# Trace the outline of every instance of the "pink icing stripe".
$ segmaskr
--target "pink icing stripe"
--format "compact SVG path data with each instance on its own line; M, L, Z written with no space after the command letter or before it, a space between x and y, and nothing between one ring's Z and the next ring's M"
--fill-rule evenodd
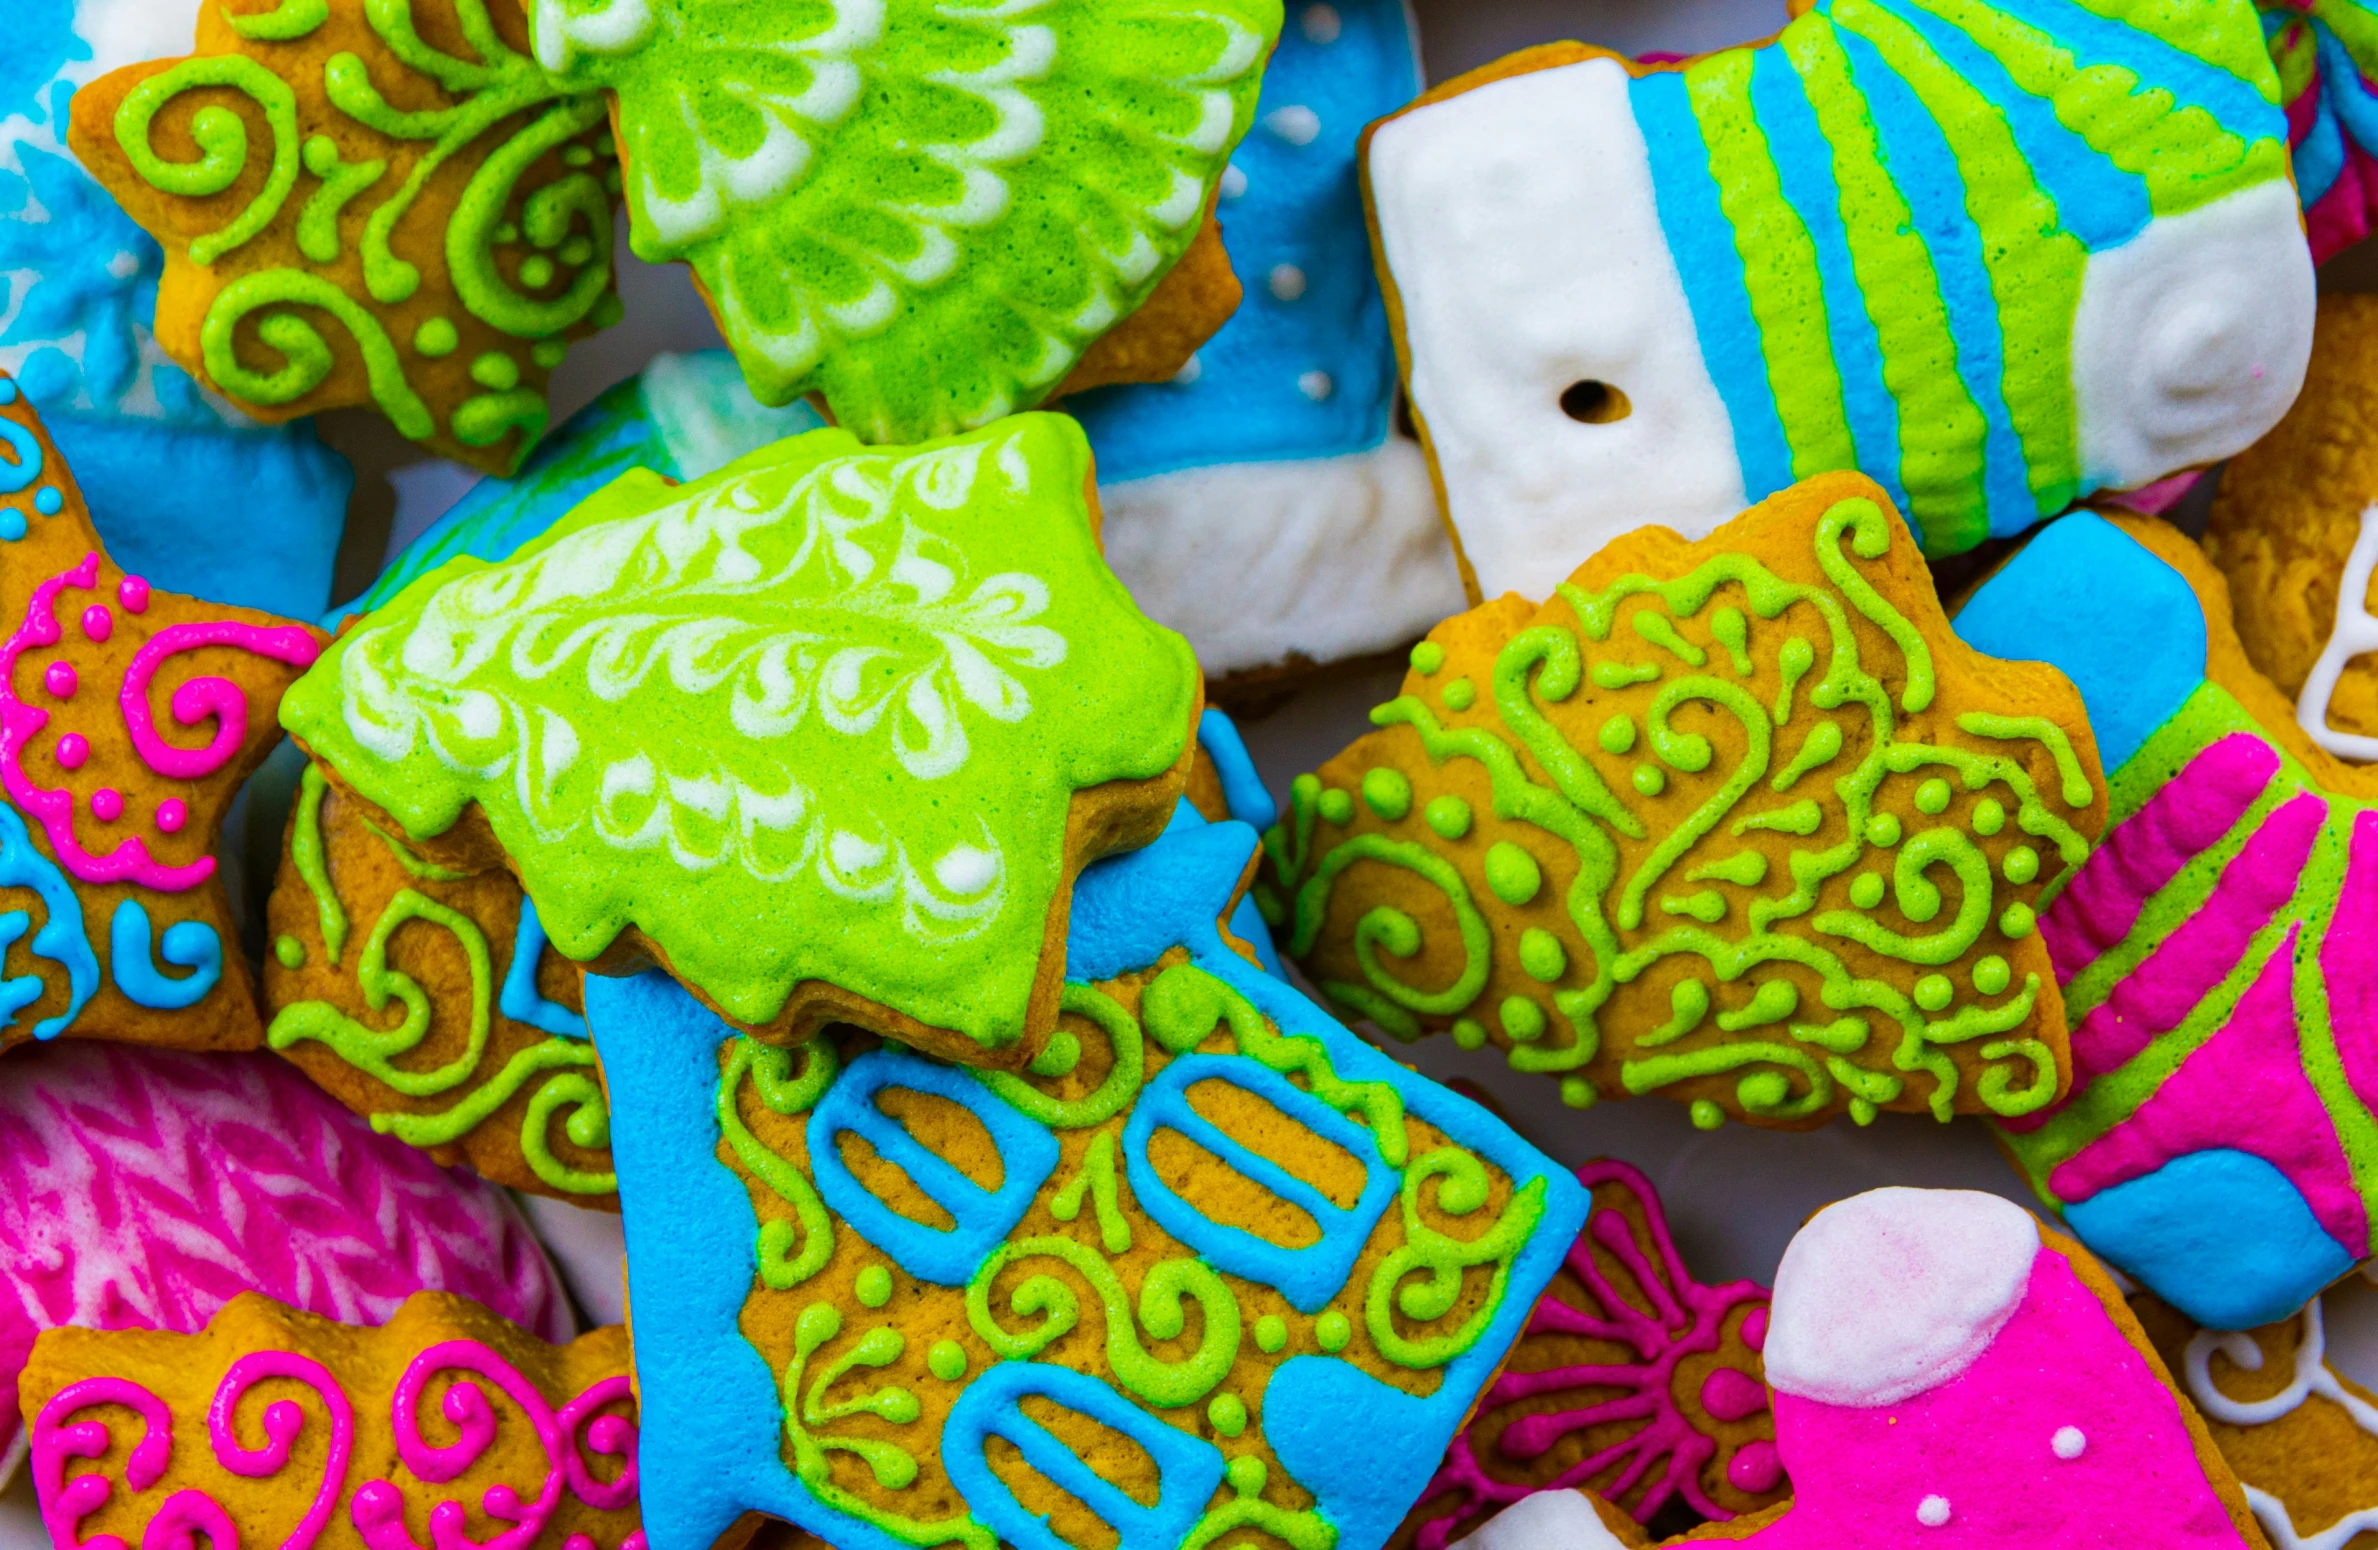
M2206 1478L2176 1400L2062 1257L2043 1248L2034 1263L2023 1302L1982 1355L1958 1377L1897 1404L1868 1408L1831 1406L1785 1393L1775 1396L1778 1445L1791 1470L1796 1497L1788 1513L1738 1543L1763 1550L1962 1550L1966 1547L2041 1550L2118 1546L2179 1550L2243 1550L2243 1541ZM2067 1459L2051 1442L2068 1427L2081 1433L2082 1451ZM1936 1526L1917 1514L1934 1497L1947 1517Z
M2321 949L2321 966L2328 999L2332 1033L2349 1086L2364 1103L2378 1108L2378 812L2364 811L2356 816L2351 835L2348 866L2336 910Z
M53 1396L37 1417L32 1428L30 1460L44 1527L58 1550L126 1550L125 1541L110 1533L85 1542L79 1533L82 1519L100 1510L112 1495L113 1483L103 1474L84 1474L69 1480L64 1473L68 1460L105 1458L114 1444L107 1422L95 1419L70 1423L68 1418L85 1409L113 1403L137 1411L144 1430L128 1454L124 1471L126 1486L135 1493L161 1480L170 1462L173 1423L168 1407L147 1389L126 1379L99 1376L74 1383Z
M207 647L228 646L298 667L311 666L322 649L311 633L298 626L264 628L226 620L172 626L156 634L142 646L125 672L119 704L136 751L151 769L170 778L197 780L215 772L235 756L246 736L248 704L244 691L233 681L214 677L192 678L175 689L169 705L173 716L180 725L192 728L210 716L217 719L216 733L203 748L187 749L166 743L157 735L149 693L156 670L169 657Z
M2368 1253L2368 1219L2332 1120L2303 1071L2292 984L2300 925L2291 929L2220 1030L2189 1056L2137 1111L2050 1173L2049 1188L2061 1199L2078 1202L2197 1150L2239 1148L2261 1157L2285 1174L2302 1194L2324 1229L2357 1260Z
M512 1525L482 1543L467 1536L468 1508L459 1501L441 1500L428 1515L433 1550L524 1550L535 1541L558 1504L564 1481L562 1438L555 1413L540 1392L494 1350L475 1340L453 1340L430 1347L415 1358L397 1384L391 1407L397 1456L406 1469L427 1484L441 1484L459 1477L492 1445L499 1427L484 1389L467 1378L458 1379L445 1390L440 1409L459 1434L455 1443L433 1446L421 1435L419 1409L429 1379L448 1370L471 1373L493 1383L523 1411L543 1449L547 1471L537 1499L525 1503L508 1483L488 1488L480 1505L487 1516ZM358 1490L349 1508L352 1521L371 1550L424 1550L406 1528L403 1492L387 1480L373 1480Z
M2226 834L2249 809L2281 766L2277 752L2258 738L2238 732L2212 744L2103 841L2037 924L2060 985L2067 985L2102 954L2128 936L2146 902L2172 880L2187 863Z
M2360 145L2348 143L2346 163L2329 191L2306 214L2307 237L2316 263L2322 262L2365 239L2370 229L2371 188L2378 187L2378 165ZM2305 93L2305 100L2317 97L2317 90Z
M345 1484L354 1441L354 1411L339 1381L322 1364L292 1352L269 1351L246 1354L231 1365L218 1387L208 1413L209 1434L218 1462L233 1473L251 1479L269 1478L284 1469L307 1417L302 1406L287 1398L267 1404L262 1416L266 1445L250 1451L237 1439L236 1420L239 1404L255 1383L268 1378L293 1379L310 1387L328 1411L331 1429L322 1482L307 1513L281 1546L281 1550L309 1550L324 1530Z

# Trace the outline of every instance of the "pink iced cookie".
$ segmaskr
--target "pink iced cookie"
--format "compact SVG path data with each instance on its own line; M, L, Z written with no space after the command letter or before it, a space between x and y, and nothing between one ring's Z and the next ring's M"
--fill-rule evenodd
M284 1062L269 1055L188 1055L88 1043L64 1043L12 1052L0 1069L0 1446L14 1450L20 1431L16 1379L39 1332L60 1326L198 1331L229 1299L247 1290L340 1322L381 1324L418 1290L458 1292L552 1342L569 1339L576 1321L542 1250L501 1189L438 1167L413 1148L373 1131Z
M1797 1493L1789 1505L1700 1534L1772 1550L1930 1550L2067 1550L2122 1545L2174 1550L2260 1550L2264 1544L2237 1483L2105 1275L2020 1208L1993 1195L1886 1188L1828 1207L1795 1238L1779 1268L1765 1353L1780 1451ZM1604 1550L1628 1544L1596 1514L1532 1500L1498 1518L1470 1542L1474 1550Z

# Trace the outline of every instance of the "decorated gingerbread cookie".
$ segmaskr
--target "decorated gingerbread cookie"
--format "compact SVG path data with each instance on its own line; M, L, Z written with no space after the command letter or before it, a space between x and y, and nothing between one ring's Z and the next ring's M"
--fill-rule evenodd
M870 451L840 429L783 441L684 487L631 472L499 566L457 557L342 635L284 706L283 725L418 858L460 872L508 864L534 899L547 937L566 957L612 972L661 963L737 1025L794 1041L840 1019L974 1062L1027 1063L1056 1024L1070 880L1092 858L1152 839L1169 819L1193 755L1201 685L1186 642L1142 616L1100 557L1088 449L1072 420L1032 414L925 447Z
M1650 68L1577 44L1534 49L1448 84L1370 133L1364 167L1414 409L1432 454L1475 598L1513 590L1537 599L1619 532L1653 521L1699 537L1746 505L1815 474L1856 468L1881 483L1935 556L2024 529L2095 490L2135 487L2236 452L2276 421L2295 395L2310 344L2314 289L2272 66L2254 0L2106 7L1814 0L1771 42Z
M1593 1198L1592 1214L1509 1359L1397 1535L1397 1544L1439 1550L1536 1493L1589 1488L1622 1505L1639 1522L1730 1518L1770 1506L1786 1495L1759 1353L1770 1318L1766 1290L1746 1280L1713 1287L1697 1282L1682 1262L1650 1180L1626 1163L1602 1159L1577 1171Z
M365 1324L387 1320L410 1294L431 1289L466 1296L548 1339L565 1339L575 1329L568 1302L537 1242L500 1189L438 1168L417 1151L374 1133L277 1058L261 1054L196 1056L71 1042L9 1054L0 1088L0 1454L18 1443L17 1380L41 1331L71 1326L197 1332L232 1296L251 1291L320 1317Z
M624 1328L605 1328L555 1348L461 1297L423 1292L379 1329L333 1323L248 1294L232 1301L198 1334L63 1329L43 1335L21 1384L32 1427L31 1468L45 1526L58 1546L156 1545L312 1545L334 1550L483 1545L532 1550L631 1550L640 1543L636 1411Z
M919 0L793 4L775 0L535 0L536 57L569 88L612 93L635 249L646 261L688 261L759 399L775 405L816 390L840 423L872 443L914 443L978 426L1055 394L1110 382L1170 379L1237 303L1239 290L1207 214L1231 150L1250 125L1263 66L1281 27L1280 0L1153 0L1121 12L1099 0L953 9Z
M2226 466L2204 544L2229 581L2240 639L2253 666L2297 701L2296 720L2325 751L2357 763L2378 762L2378 671L2367 654L2378 649L2378 622L2372 619L2370 580L2378 562L2378 387L2378 297L2333 294L2322 301L2313 360L2302 397L2277 428Z
M1355 163L1363 125L1408 103L1420 87L1418 57L1404 0L1289 0L1280 42L1266 70L1254 126L1221 179L1219 213L1248 292L1238 311L1173 382L1112 388L1068 399L1064 407L1083 421L1097 457L1110 561L1144 607L1190 639L1209 678L1276 679L1307 666L1401 647L1464 604L1420 447L1394 429L1396 377L1392 342L1371 260Z
M12 380L0 381L0 629L0 884L11 907L0 918L0 1046L65 1034L198 1049L255 1048L264 1032L215 857L224 812L279 737L274 715L282 692L323 648L320 632L284 619L171 594L119 569L100 547L72 475Z
M2378 201L2378 85L2378 10L2363 0L2255 0L2264 14L2269 49L2278 71L2281 100L2286 108L2293 165L2313 256L2320 263L2366 238Z
M373 405L405 436L433 451L498 474L515 468L546 427L544 384L572 341L619 317L610 254L617 173L601 95L568 89L537 66L517 0L205 0L193 55L120 68L77 94L70 142L78 158L165 248L155 332L166 353L205 384L268 421L349 405Z
M1266 904L1287 952L1340 1008L1404 1039L1447 1029L1468 1048L1494 1042L1517 1069L1556 1076L1570 1105L1654 1092L1693 1104L1696 1121L1815 1127L1841 1112L2032 1113L2066 1089L2066 1019L2034 916L2048 888L2084 858L2105 817L2105 794L2082 700L2054 669L1980 656L1952 635L1910 534L1869 480L1835 474L1775 497L1697 544L1652 527L1609 545L1539 607L1510 596L1447 622L1415 649L1402 696L1371 714L1379 729L1294 786L1292 811L1267 839L1274 876Z
M41 412L62 453L73 463L97 527L118 562L174 591L309 618L325 603L353 476L344 459L322 446L308 424L264 428L208 399L156 344L151 328L164 254L66 151L67 104L74 89L120 66L189 49L201 0L19 0L0 15L0 219L0 364ZM223 513L241 512L241 542L221 542Z
M2068 673L2087 704L2111 790L2110 828L2038 921L2072 1025L2073 1094L2055 1107L1999 1121L2005 1144L2047 1202L2091 1249L2204 1326L2239 1330L2285 1318L2371 1251L2371 1201L2378 1196L2378 1010L2369 963L2378 937L2378 776L2339 762L2305 735L2283 695L2249 665L2231 621L2228 586L2193 542L2155 519L2077 514L2052 525L1976 592L1956 618L1958 634L1982 650L2042 657Z
M1586 1190L1480 1107L1386 1059L1234 950L1217 927L1243 889L1258 842L1245 824L1191 822L1082 874L1073 911L1062 1027L1028 1073L971 1072L837 1031L789 1053L739 1038L665 976L588 980L588 1012L614 1102L645 1438L640 1468L653 1550L694 1550L754 1507L839 1546L945 1542L1035 1550L1104 1543L1177 1550L1252 1531L1290 1545L1379 1550L1524 1326L1588 1213Z

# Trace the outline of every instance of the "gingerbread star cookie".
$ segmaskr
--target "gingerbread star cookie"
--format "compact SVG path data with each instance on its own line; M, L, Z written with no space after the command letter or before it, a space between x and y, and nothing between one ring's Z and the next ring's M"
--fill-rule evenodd
M107 560L70 473L12 380L0 378L0 694L0 949L0 1045L67 1034L197 1049L254 1048L264 1031L214 856L225 809L279 737L275 714L282 691L318 656L324 638L309 626L157 590Z
M545 382L572 342L620 316L611 273L612 212L618 180L601 96L568 89L537 66L517 0L206 0L193 56L118 69L76 94L69 145L90 171L166 249L155 335L178 364L258 418L275 422L345 405L374 405L411 441L495 475L511 473L546 428Z
M1341 1009L1404 1039L1447 1030L1468 1048L1494 1042L1515 1068L1554 1076L1571 1106L1650 1092L1688 1102L1704 1127L1732 1118L1793 1129L1887 1110L2014 1115L2038 1111L2064 1092L2069 1068L2062 1003L2034 915L2052 883L2084 859L2104 820L2106 797L2080 695L2052 668L1982 657L1952 635L1913 539L1875 484L1834 474L1778 495L1697 543L1647 527L1596 554L1541 607L1511 595L1448 621L1413 651L1402 696L1372 712L1375 731L1293 786L1291 814L1270 832L1268 912L1290 955Z

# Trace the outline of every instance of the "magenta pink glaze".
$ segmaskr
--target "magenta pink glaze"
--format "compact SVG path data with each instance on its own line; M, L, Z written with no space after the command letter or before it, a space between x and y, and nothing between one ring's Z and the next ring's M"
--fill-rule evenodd
M186 825L188 813L186 804L177 798L167 798L158 805L155 821L160 831L169 834L177 833Z
M136 615L145 613L149 603L151 589L145 579L138 576L126 575L118 583L118 600L126 611Z
M2348 1084L2365 1105L2378 1107L2378 812L2364 810L2355 816L2349 845L2348 866L2336 908L2321 948L2321 967L2327 993L2331 1031Z
M2367 1215L2331 1118L2303 1071L2292 981L2301 926L2292 927L2220 1028L2185 1059L2136 1111L2051 1172L2047 1185L2061 1200L2082 1200L2195 1151L2231 1148L2263 1157L2295 1183L2324 1229L2357 1260L2369 1254Z
M466 1296L549 1340L568 1339L575 1325L542 1251L504 1192L374 1131L272 1054L189 1055L74 1040L12 1050L0 1088L0 1446L17 1434L16 1382L38 1332L60 1326L198 1331L233 1295L253 1290L307 1312L349 1323L384 1323L414 1291L444 1290Z
M93 793L90 802L91 811L96 819L102 822L113 822L122 816L125 804L122 794L112 788L103 787Z
M85 609L80 620L82 631L88 639L96 643L103 643L112 637L114 623L112 614L103 604L93 604Z
M2104 1547L2238 1550L2244 1543L2205 1476L2175 1399L2060 1254L2040 1250L2022 1304L1975 1363L1949 1382L1893 1406L1841 1408L1778 1392L1774 1401L1779 1448L1795 1486L1794 1504L1781 1518L1736 1543L1765 1550L1907 1550L1911 1547L2000 1547L2005 1550L2094 1550ZM2075 1460L2059 1459L2050 1439L2067 1425L2084 1433L2085 1449ZM1951 1516L1938 1528L1919 1524L1917 1508L1930 1495L1946 1499Z
M79 681L78 674L72 664L62 661L52 662L45 671L43 680L45 689L54 697L61 699L70 699L76 691Z
M63 638L56 611L59 592L68 587L95 590L99 557L94 551L68 573L37 585L23 623L0 651L0 785L14 804L40 822L58 862L85 884L132 882L163 892L183 892L204 882L215 873L215 858L205 855L182 867L158 864L140 836L127 837L103 858L90 855L76 840L72 792L35 785L23 767L27 745L49 723L49 712L15 698L14 666L26 650L55 645ZM185 683L172 695L172 714L187 727L212 714L218 721L215 737L195 751L167 744L157 735L147 693L158 665L168 656L209 645L231 646L296 666L311 665L321 648L313 635L300 626L265 628L223 621L170 627L145 643L126 672L118 701L136 752L149 767L168 778L195 779L217 770L235 754L246 732L246 695L229 680L202 677ZM83 614L84 631L97 641L106 639L113 625L103 606L95 604ZM60 740L60 763L79 768L80 758L67 762L67 739Z
M70 771L79 769L87 762L89 755L89 744L87 739L79 733L68 733L61 737L56 747L55 756L60 767Z
M238 1440L237 1419L240 1402L256 1382L269 1378L289 1378L307 1385L323 1404L331 1425L322 1481L307 1512L283 1546L283 1550L307 1550L327 1524L346 1476L354 1444L354 1415L350 1401L332 1373L314 1360L282 1350L244 1354L231 1365L218 1387L208 1413L209 1436L218 1462L233 1473L249 1479L268 1479L286 1467L307 1415L296 1401L281 1399L266 1405L261 1418L267 1442L262 1448L250 1450Z
M1546 1291L1531 1314L1526 1333L1574 1334L1622 1342L1640 1354L1639 1364L1610 1366L1584 1364L1533 1372L1505 1372L1482 1397L1476 1415L1534 1395L1571 1390L1619 1390L1618 1396L1575 1409L1521 1418L1500 1433L1499 1451L1517 1461L1540 1457L1572 1432L1632 1418L1644 1424L1622 1442L1583 1458L1542 1489L1565 1489L1586 1484L1616 1463L1624 1466L1602 1489L1611 1498L1626 1494L1657 1465L1661 1472L1633 1510L1645 1522L1676 1494L1705 1518L1722 1521L1733 1517L1701 1488L1700 1472L1718 1444L1691 1424L1674 1398L1675 1369L1686 1356L1718 1350L1726 1316L1744 1303L1757 1303L1743 1329L1754 1350L1764 1341L1767 1289L1746 1280L1713 1287L1695 1282L1677 1252L1656 1193L1642 1172L1614 1159L1580 1167L1576 1176L1589 1190L1615 1181L1640 1200L1658 1257L1657 1265L1643 1255L1623 1214L1596 1208L1584 1230L1627 1268L1626 1286L1604 1274L1584 1236L1568 1250L1567 1265L1605 1315L1594 1317ZM1532 1488L1494 1479L1475 1456L1482 1441L1467 1426L1454 1439L1440 1468L1418 1499L1430 1502L1452 1491L1462 1494L1459 1509L1421 1526L1416 1550L1444 1550L1453 1532L1485 1506L1497 1510L1534 1493ZM1755 1401L1730 1419L1746 1418L1765 1406L1764 1388L1736 1372ZM1704 1404L1713 1384L1724 1398L1740 1402L1744 1395L1724 1389L1722 1369L1703 1382Z

